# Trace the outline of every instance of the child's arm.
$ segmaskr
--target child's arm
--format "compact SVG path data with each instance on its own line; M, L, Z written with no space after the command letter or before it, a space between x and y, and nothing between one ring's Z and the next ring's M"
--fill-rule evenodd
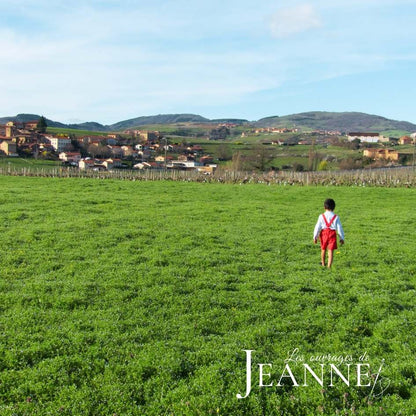
M339 217L337 217L336 226L337 232L339 236L341 245L344 244L344 231L341 224Z
M315 245L317 243L317 239L319 235L319 234L323 227L322 226L321 216L320 215L314 229L313 240Z

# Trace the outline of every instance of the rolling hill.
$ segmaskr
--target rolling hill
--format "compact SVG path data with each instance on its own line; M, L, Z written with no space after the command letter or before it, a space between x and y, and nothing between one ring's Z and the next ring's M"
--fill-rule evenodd
M357 112L306 112L304 113L295 114L279 117L277 116L264 118L259 120L254 124L258 127L297 127L301 129L332 130L338 130L342 132L363 131L380 132L390 130L403 130L411 132L416 130L416 125L405 121L397 121L388 119L380 116Z
M27 122L37 120L40 118L40 115L34 114L19 114L15 116L8 116L0 117L0 124L4 124L10 121L19 122ZM46 118L46 119L48 126L53 127L69 127L66 124L54 121L51 120Z
M307 112L283 116L277 116L267 117L250 123L257 127L296 127L302 130L338 130L342 132L361 131L379 132L396 130L405 131L410 133L416 131L416 124L405 121L398 121L385 118L380 116L357 112ZM249 123L246 119L231 119L224 118L211 120L202 116L193 114L159 114L161 115L143 116L118 122L111 125L105 125L95 122L88 122L77 124L66 124L47 119L48 126L93 131L122 131L127 129L138 128L147 125L189 123L196 123L200 124L209 123L222 123L229 122L239 124ZM17 121L24 122L38 119L41 116L33 114L18 114L17 116L5 117L0 117L0 123L3 124L9 121Z
M165 115L145 116L139 117L119 122L112 125L105 126L111 130L117 131L145 125L160 124L190 123L206 123L210 122L210 120L199 115L189 114L163 114Z

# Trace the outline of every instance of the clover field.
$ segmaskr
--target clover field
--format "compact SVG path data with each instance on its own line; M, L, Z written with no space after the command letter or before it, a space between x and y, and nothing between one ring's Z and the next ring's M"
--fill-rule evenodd
M133 182L112 180L0 177L1 191L0 256L0 415L8 415L268 415L408 415L416 413L416 269L415 256L416 190L399 188L269 186L173 182ZM334 198L346 235L346 244L336 251L332 271L319 266L319 247L312 244L312 231L326 197ZM236 398L246 390L246 350L253 351L252 388L247 398ZM349 362L351 373L348 386L336 373L332 384L327 372L332 362L346 376ZM310 372L304 384L304 362L320 376L325 372L322 386ZM361 381L357 380L356 363L364 363ZM291 378L283 361L289 357L293 374ZM343 364L329 357L349 356Z

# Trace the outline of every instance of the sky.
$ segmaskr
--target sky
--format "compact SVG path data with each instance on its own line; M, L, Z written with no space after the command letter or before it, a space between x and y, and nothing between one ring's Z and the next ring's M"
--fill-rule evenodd
M416 123L416 26L413 19L416 14L416 0L187 0L12 0L0 0L0 116L11 116L21 113L41 114L50 119L66 123L92 121L107 124L141 116L176 113L199 114L208 118L241 118L250 120L309 111L358 111Z

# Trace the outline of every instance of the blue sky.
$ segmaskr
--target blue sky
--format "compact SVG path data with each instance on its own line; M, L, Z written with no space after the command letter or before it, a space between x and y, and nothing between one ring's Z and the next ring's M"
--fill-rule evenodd
M0 48L1 54L0 77L0 117L24 112L42 114L60 122L96 121L105 124L139 116L167 113L195 113L209 118L232 117L254 120L268 116L289 114L306 111L360 111L415 123L416 26L413 19L416 14L416 0L315 0L311 1L281 0L192 0L147 1L135 0L64 0L0 0Z

